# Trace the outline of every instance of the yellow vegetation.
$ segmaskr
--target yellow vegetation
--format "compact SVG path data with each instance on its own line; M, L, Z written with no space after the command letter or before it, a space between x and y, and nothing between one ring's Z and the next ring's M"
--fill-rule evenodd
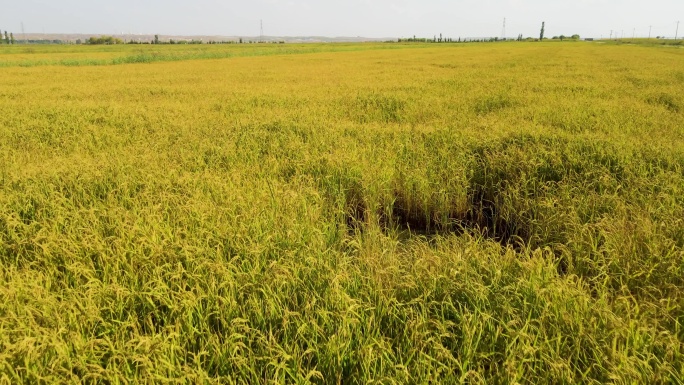
M673 48L570 43L501 43L440 45L211 46L154 48L160 62L116 65L132 54L153 57L151 47L136 54L131 47L40 48L30 52L0 47L0 233L0 383L166 383L528 383L679 383L684 375L684 50Z

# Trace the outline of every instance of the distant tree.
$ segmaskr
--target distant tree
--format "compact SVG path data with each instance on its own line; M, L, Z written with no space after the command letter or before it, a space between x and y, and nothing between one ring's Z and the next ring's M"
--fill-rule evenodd
M10 42L11 44L15 44L15 39L12 32L11 34L10 32Z
M100 37L90 37L86 42L87 44L92 45L105 45L122 44L124 43L121 39L115 38L111 36L102 36Z
M82 45L82 40L81 39L77 39L76 42L76 44L80 45L81 43Z
M243 44L243 40L241 37L239 40L239 44Z
M545 22L542 22L542 25L540 33L540 41L544 39L545 26Z
M6 44L10 44L10 40L9 35L7 31L5 31L4 34L5 38L5 42Z
M159 35L155 35L154 38L154 44L159 44Z
M580 39L580 35L576 34L575 34L571 36L571 39L575 40L579 40Z

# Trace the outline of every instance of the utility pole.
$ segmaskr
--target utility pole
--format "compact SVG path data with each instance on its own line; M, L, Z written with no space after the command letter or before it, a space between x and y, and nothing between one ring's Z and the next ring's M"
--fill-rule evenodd
M23 37L24 43L27 44L27 41L24 27L24 23L22 21L21 24L21 29Z
M502 33L501 36L502 40L506 40L506 18L504 18L503 23Z
M608 39L612 40L613 32L613 30L611 30L610 33L610 38Z
M261 20L260 23L260 43L264 42L263 41L263 34L264 36L263 29L263 20Z

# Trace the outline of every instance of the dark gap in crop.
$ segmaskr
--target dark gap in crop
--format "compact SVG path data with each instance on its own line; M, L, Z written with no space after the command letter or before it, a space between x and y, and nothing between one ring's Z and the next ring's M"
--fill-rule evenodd
M505 246L510 245L517 249L529 243L530 237L529 226L521 221L517 221L505 219L502 214L504 208L497 196L491 196L486 193L483 187L475 188L470 198L471 208L467 213L461 225L467 229L479 229L485 237L495 240Z
M647 102L653 105L660 105L664 107L670 111L676 113L680 112L681 107L677 99L671 95L666 93L659 93L661 94L652 95L647 98Z
M475 187L469 195L470 206L466 212L459 212L451 209L444 212L428 212L418 209L407 210L403 205L403 200L397 200L393 206L391 224L395 225L400 231L408 231L412 234L428 236L471 233L480 234L485 238L493 240L504 246L510 246L517 250L521 250L529 241L529 230L527 226L521 223L505 219L502 215L502 210L496 197L488 196L483 189Z
M429 238L439 235L474 233L495 241L505 247L512 247L519 252L530 242L530 233L529 226L522 221L513 221L504 218L500 200L496 197L486 193L484 188L478 186L473 189L469 195L470 206L466 212L449 209L439 211L427 209L419 206L410 206L400 193L395 193L395 198L388 213L380 209L375 213L379 224L386 233L396 229L400 234L409 234L413 236L423 236ZM352 194L347 201L347 226L350 231L362 231L372 212L360 195Z
M353 232L356 230L360 230L365 223L366 223L368 211L367 206L364 200L360 189L356 188L354 189L346 190L346 223L347 229Z

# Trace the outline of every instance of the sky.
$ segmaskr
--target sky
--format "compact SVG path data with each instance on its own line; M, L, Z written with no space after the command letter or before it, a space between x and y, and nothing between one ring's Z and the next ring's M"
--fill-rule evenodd
M538 36L542 21L546 21L546 36L578 34L583 37L609 37L611 31L621 37L648 36L650 26L652 36L674 37L678 19L684 21L684 0L420 0L135 0L5 0L0 12L0 29L12 31L19 36L23 24L26 33L141 34L245 36L258 36L260 32L260 21L263 20L264 36L387 37L432 37L441 33L446 37L502 37L504 17L506 20L506 37ZM680 36L684 34L684 22L678 32Z

